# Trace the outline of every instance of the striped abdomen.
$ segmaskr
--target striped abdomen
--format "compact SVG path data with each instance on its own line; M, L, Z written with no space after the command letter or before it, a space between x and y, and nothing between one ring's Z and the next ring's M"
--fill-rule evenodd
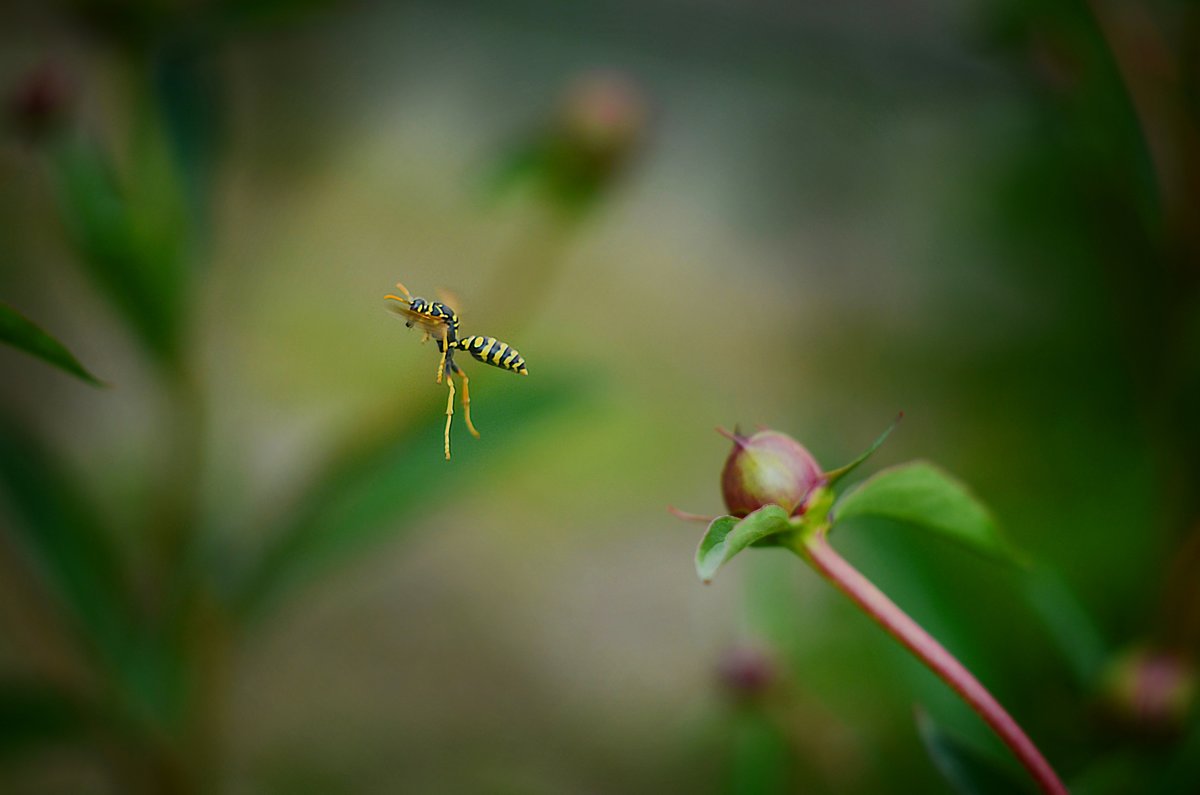
M493 337L474 335L457 341L455 347L467 351L473 358L494 366L524 375L528 374L524 360L517 350L505 343Z

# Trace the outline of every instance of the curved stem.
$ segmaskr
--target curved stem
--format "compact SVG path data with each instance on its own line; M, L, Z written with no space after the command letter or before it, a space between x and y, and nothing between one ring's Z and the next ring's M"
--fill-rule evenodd
M826 536L827 528L803 534L792 548L878 624L910 651L967 702L1007 745L1045 793L1065 795L1067 790L1045 758L1016 722L972 674L937 641L831 547Z

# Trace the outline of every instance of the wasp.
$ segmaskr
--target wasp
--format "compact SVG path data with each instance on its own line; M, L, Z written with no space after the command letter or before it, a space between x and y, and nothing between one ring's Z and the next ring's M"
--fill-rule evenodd
M406 327L418 326L423 332L422 343L435 339L440 355L435 382L441 384L444 377L449 389L444 436L445 459L450 461L450 434L455 393L453 375L462 378L462 404L464 416L469 432L478 439L480 435L470 417L469 378L453 358L456 351L464 351L478 361L522 375L529 375L525 361L516 349L494 337L475 335L459 338L459 319L454 310L442 302L412 296L403 284L397 283L396 287L400 295L388 294L383 297L392 301L386 305L389 309L404 318Z

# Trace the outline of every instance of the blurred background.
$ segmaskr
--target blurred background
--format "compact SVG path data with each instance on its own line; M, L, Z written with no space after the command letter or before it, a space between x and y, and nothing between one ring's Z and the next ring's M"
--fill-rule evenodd
M957 654L1006 705L1077 792L1200 792L1200 728L1193 705L1200 634L1200 115L1200 9L1189 2L757 3L323 2L317 0L19 0L0 9L0 301L56 338L87 369L81 378L6 345L0 358L0 791L19 793L714 793L955 791L937 767L985 766L1024 780L1001 746L951 693L793 557L771 549L742 557L705 588L691 562L702 528L670 517L667 506L720 514L719 472L728 446L713 426L768 426L796 435L828 469L852 459L903 409L907 418L865 470L928 457L968 482L1035 565L1017 572L902 526L864 523L836 536L836 546ZM420 297L452 292L465 334L497 335L525 355L527 379L459 357L471 379L476 441L456 418L451 462L442 459L445 388L434 383L437 352L383 309L397 279Z

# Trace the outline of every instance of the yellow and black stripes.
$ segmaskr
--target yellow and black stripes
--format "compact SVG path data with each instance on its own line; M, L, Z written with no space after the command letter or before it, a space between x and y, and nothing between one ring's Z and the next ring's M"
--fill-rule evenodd
M407 327L418 326L423 332L422 342L434 337L441 355L435 380L441 384L444 375L448 386L444 440L445 459L450 460L450 435L455 394L454 375L462 379L461 395L464 418L471 434L478 437L479 433L472 422L470 413L469 378L454 359L455 350L463 350L481 362L522 375L528 374L523 357L511 346L493 337L475 335L459 340L459 318L452 308L443 303L412 296L403 284L397 283L398 295L389 294L384 297L393 301L387 305L390 310L404 318Z
M524 375L528 374L525 361L516 349L502 341L490 336L473 335L452 343L450 347L456 347L469 353L473 358L496 367Z

